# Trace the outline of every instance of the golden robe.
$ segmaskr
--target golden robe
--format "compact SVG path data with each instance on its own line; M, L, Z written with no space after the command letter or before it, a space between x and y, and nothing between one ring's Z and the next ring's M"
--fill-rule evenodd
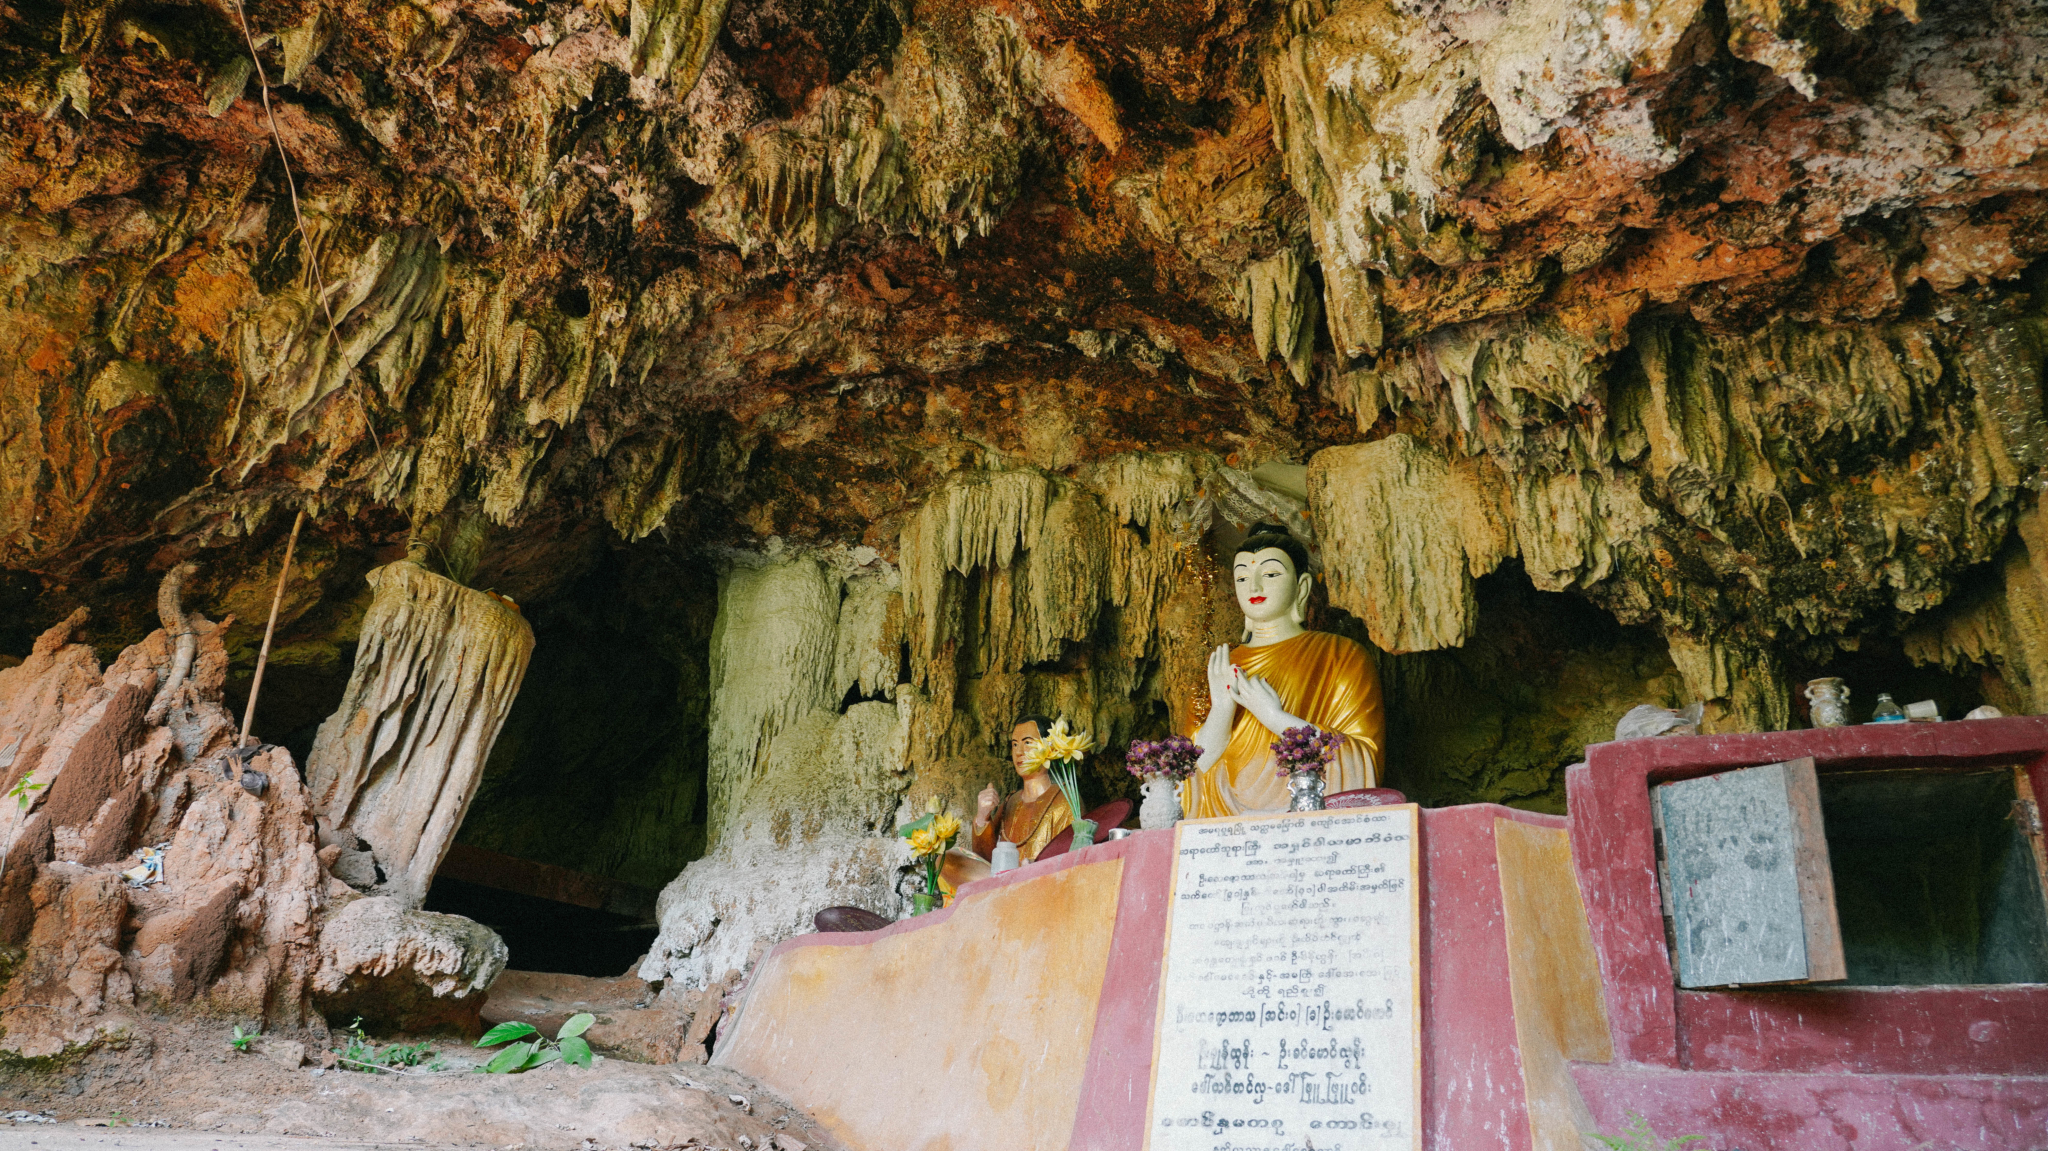
M1385 738L1384 706L1376 668L1362 646L1342 636L1310 631L1270 646L1233 646L1229 657L1236 667L1270 682L1286 711L1317 728L1343 736L1333 761L1325 768L1325 794L1378 786ZM1278 737L1241 706L1236 714L1225 751L1214 763L1182 784L1181 803L1187 819L1286 811L1291 798L1270 746Z
M993 851L1000 830L1001 839L1018 844L1021 862L1032 863L1051 841L1072 825L1072 813L1062 794L1055 786L1035 801L1026 801L1021 792L1007 796L989 826L971 836L972 853L957 846L942 857L940 878L941 890L949 902L957 888L988 875Z
M991 858L999 827L1002 840L1017 843L1022 862L1031 863L1049 843L1072 825L1072 813L1062 793L1055 786L1034 801L1025 801L1021 791L1005 798L997 818L986 828L973 836L975 853L986 859Z

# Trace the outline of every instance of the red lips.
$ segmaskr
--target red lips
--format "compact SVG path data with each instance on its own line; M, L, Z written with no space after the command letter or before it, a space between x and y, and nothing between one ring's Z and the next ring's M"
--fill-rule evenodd
M1256 596L1250 597L1248 602L1254 604L1259 604L1265 602L1267 597L1260 595Z

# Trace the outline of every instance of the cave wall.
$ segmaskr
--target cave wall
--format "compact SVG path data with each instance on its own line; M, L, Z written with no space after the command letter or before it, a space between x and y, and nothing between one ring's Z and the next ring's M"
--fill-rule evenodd
M1876 691L2035 712L2048 672L2048 532L2039 519L2048 328L2048 2L1676 1L1616 8L1600 0L1176 0L1115 4L742 0L420 6L395 0L253 0L243 9L209 0L75 2L0 12L0 660L82 605L103 661L148 633L160 574L193 559L188 600L226 623L228 704L239 709L294 510L308 511L257 728L300 752L347 682L374 568L407 557L441 567L467 548L470 582L520 603L539 636L534 667L461 835L470 843L645 885L787 852L773 813L810 811L853 844L901 813L1015 781L1001 759L1003 729L1019 710L1070 714L1111 744L1190 726L1204 651L1236 626L1216 573L1244 524L1283 517L1320 555L1317 621L1375 646L1392 706L1391 782L1434 804L1489 799L1554 810L1560 770L1632 703L1705 700L1710 730L1796 725L1803 679L1844 671L1866 705ZM1092 798L1129 792L1108 757L1085 781ZM849 890L894 898L883 856ZM690 959L694 978L745 955L737 943Z

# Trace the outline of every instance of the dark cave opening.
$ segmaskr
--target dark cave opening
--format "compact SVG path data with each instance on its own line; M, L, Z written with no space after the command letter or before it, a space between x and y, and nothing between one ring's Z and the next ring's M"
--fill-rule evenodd
M658 930L644 917L593 909L441 876L434 881L424 905L425 910L465 916L496 931L508 946L510 969L612 978L629 972L652 945Z

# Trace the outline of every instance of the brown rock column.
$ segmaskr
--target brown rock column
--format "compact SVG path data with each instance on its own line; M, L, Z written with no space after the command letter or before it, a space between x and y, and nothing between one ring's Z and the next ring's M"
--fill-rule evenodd
M431 573L409 561L399 561L368 574L376 594L363 626L356 662L342 705L320 728L306 769L315 811L334 827L367 841L382 873L378 891L416 909L420 904L476 792L484 765L521 684L535 642L531 627L508 602Z

